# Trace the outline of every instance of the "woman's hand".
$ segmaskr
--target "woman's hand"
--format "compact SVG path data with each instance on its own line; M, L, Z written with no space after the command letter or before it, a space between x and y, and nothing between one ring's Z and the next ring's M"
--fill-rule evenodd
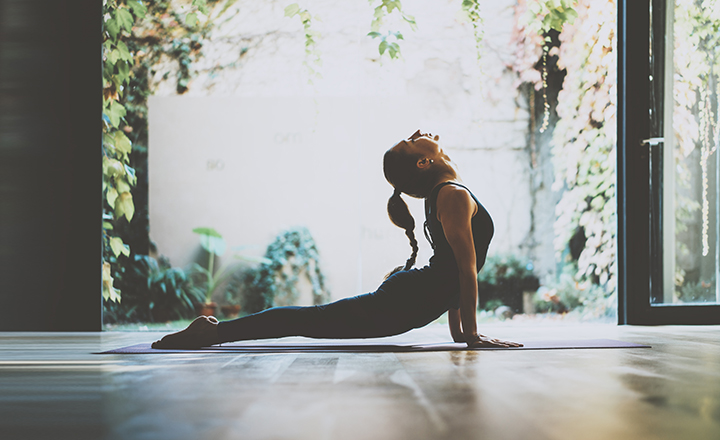
M475 335L469 340L462 341L467 343L468 348L496 348L500 347L504 348L515 347L522 347L523 344L514 342L501 340L483 335Z

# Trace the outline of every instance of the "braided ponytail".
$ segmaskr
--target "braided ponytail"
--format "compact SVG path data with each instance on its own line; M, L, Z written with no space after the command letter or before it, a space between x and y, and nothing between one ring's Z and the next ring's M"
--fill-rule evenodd
M411 256L406 262L404 266L398 266L384 278L386 279L395 273L404 270L412 268L415 263L418 251L418 244L414 232L415 222L413 217L409 210L407 205L401 196L401 192L397 188L389 199L387 206L388 214L392 223L399 227L404 229L409 240L412 250Z

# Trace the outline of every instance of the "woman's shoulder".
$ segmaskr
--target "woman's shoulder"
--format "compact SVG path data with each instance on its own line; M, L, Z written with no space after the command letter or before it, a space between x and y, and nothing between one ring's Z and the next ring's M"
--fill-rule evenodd
M453 210L466 208L470 208L474 215L477 209L477 205L472 194L464 185L454 182L448 182L438 189L437 200L438 211L446 209Z

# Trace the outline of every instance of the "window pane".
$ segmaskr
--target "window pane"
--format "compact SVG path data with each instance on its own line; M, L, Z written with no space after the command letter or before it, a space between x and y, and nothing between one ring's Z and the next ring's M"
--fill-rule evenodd
M720 66L719 43L720 10L714 6L715 1L677 0L668 4L666 67L665 77L672 89L666 87L665 114L664 224L665 256L664 296L652 300L656 304L718 303L720 299L717 283L718 265L718 187L719 155L717 151L718 139L718 99Z

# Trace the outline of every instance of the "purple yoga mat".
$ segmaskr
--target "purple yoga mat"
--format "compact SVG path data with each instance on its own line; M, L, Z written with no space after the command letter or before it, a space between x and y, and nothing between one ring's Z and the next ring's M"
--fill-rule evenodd
M585 340L566 340L532 341L522 342L524 347L492 348L484 348L468 349L464 343L399 344L382 344L366 342L355 343L322 341L303 343L269 343L259 344L255 342L230 343L198 349L185 350L181 349L152 349L149 343L138 344L107 351L97 354L156 354L179 353L228 353L232 354L243 353L311 353L315 352L326 353L330 352L345 353L382 352L419 352L442 351L479 350L537 350L560 349L591 349L624 348L650 348L650 346L609 339L589 339Z

